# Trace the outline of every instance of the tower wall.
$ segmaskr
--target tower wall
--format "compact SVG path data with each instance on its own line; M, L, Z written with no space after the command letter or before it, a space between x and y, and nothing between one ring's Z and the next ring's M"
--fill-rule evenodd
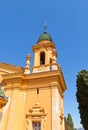
M38 106L43 108L45 112L45 116L43 117L38 116L40 117L32 117L34 118L30 117L29 116L30 125L32 128L31 124L32 126L32 121L40 121L41 123L42 130L51 130L51 89L49 88L40 88L39 90L39 94L37 94L37 90L35 89L28 90L27 93L26 108L26 113L24 114L28 114L27 113L31 108L35 106L36 102L37 103L40 105ZM30 130L32 130L31 128Z

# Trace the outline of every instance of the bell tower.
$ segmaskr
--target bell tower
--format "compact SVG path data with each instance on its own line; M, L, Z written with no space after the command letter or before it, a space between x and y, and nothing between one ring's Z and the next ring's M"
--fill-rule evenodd
M60 65L56 63L58 62L56 61L57 57L57 54L56 50L55 45L50 34L49 35L46 31L42 34L41 34L38 40L38 41L35 46L32 46L32 47L34 54L34 63L32 69L32 73L36 75L39 75L40 78L36 79L36 84L35 88L38 87L36 90L37 96L39 96L35 98L37 102L38 99L38 103L41 104L42 104L43 110L44 110L42 114L44 114L42 121L38 121L36 125L37 126L34 130L38 127L38 125L42 128L37 130L64 130L64 113L63 102L64 92L66 89L66 87L64 79ZM30 111L35 111L33 110L32 110ZM36 104L35 107L36 109ZM39 107L38 105L37 107ZM28 115L27 117L29 117Z
M43 72L51 70L57 70L57 66L56 62L57 54L55 47L55 45L52 40L51 36L46 32L45 31L42 35L41 34L38 40L38 41L35 46L32 47L32 48L34 52L34 60L33 73Z
M5 93L8 98L7 103L3 108L1 121L0 125L0 129L3 130L65 130L64 125L64 108L63 103L64 93L66 89L66 85L65 83L63 74L60 66L57 62L57 54L56 50L55 45L50 34L45 31L44 32L44 33L40 35L37 42L33 47L32 45L32 49L34 53L34 62L32 68L30 68L30 62L32 58L30 54L27 55L26 59L25 68L20 67L3 63L0 63L0 72L2 76L3 79L0 85L3 87Z

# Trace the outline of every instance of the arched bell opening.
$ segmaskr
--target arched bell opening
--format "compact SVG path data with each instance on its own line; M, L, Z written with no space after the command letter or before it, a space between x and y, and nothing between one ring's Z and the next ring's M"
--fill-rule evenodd
M44 65L45 63L45 52L41 52L40 55L40 65Z

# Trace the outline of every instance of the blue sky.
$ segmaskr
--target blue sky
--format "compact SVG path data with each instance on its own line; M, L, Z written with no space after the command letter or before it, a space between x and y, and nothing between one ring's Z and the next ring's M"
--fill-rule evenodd
M44 22L46 19L48 28L47 27L47 32L50 33L56 46L57 54L58 52L58 57L57 62L61 65L67 86L67 91L65 92L64 101L64 105L65 115L66 117L69 112L72 116L76 128L81 126L79 113L77 108L78 106L76 99L76 76L79 71L83 69L88 69L88 15L88 0L35 0L0 0L0 62L3 62L20 66L25 67L25 58L28 53L30 53L32 57L33 53L30 47L37 43L38 38L43 31ZM33 58L31 60L32 64L33 62Z

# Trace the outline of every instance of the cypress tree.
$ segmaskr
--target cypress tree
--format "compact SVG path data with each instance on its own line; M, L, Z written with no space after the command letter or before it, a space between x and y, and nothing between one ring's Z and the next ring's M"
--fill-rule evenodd
M81 121L82 124L85 130L88 130L88 71L86 70L82 70L78 73L76 82L77 90L76 95L79 107L78 105L78 107L80 115Z
M75 130L74 125L72 118L70 114L68 114L67 119L66 121L69 126L70 126L71 130Z

